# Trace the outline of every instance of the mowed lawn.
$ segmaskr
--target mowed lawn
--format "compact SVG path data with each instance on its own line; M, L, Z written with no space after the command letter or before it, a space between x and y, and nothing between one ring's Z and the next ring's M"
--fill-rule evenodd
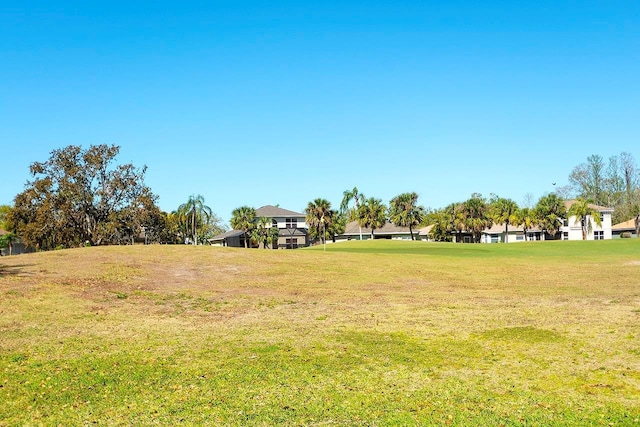
M349 242L293 251L282 251L176 246L99 247L68 250L0 258L0 425L400 425L640 425L640 239L590 242L537 242L502 245L465 245L386 241Z

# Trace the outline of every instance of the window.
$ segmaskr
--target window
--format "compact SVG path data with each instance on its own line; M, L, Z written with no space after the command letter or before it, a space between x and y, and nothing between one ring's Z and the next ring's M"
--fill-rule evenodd
M296 238L287 238L286 241L286 248L289 249L294 249L298 248L298 239Z
M567 232L563 232L563 240L569 240L569 233Z
M601 223L604 223L604 213L600 213L600 217Z
M516 241L522 241L524 240L524 236L522 235L517 235L516 237Z
M286 228L290 229L291 228L295 229L296 227L297 229L297 218L287 218L286 221Z
M594 231L594 240L604 240L604 231Z

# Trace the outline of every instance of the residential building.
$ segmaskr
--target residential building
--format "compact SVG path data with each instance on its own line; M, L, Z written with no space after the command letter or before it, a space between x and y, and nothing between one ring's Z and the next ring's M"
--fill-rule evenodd
M612 218L613 208L590 204L589 205L590 208L599 212L601 225L597 225L593 218L589 217L586 220L591 222L591 229L586 236L588 240L599 240L612 239ZM564 221L560 230L560 238L563 240L582 240L582 224L575 216L571 216ZM568 211L572 205L577 201L573 200L566 200L565 205Z
M308 246L310 242L308 229L305 214L281 208L276 206L266 205L256 210L257 218L264 217L272 219L272 226L276 226L279 230L279 235L277 248L294 249L300 247L304 247Z
M382 227L374 230L374 239L411 240L410 228L406 227L397 226L392 223L388 222ZM371 239L371 229L366 227L361 227L357 221L350 221L345 228L345 232L340 235L336 236L336 240L366 240ZM418 240L420 237L420 228L414 228L413 233L414 239Z
M636 229L635 218L631 218L633 219L616 224L612 226L612 232L613 238L627 237L639 237L636 233Z
M570 216L562 221L558 232L554 237L536 227L527 230L527 234L525 239L523 228L510 225L508 233L505 240L505 224L495 224L491 227L484 230L482 234L482 243L517 242L541 240L582 240L582 223L574 216ZM592 226L587 236L587 240L599 240L610 239L613 237L611 220L613 209L606 207L590 204L589 207L599 212L600 216L601 225L597 225L591 217L587 217ZM575 203L575 200L569 200L564 202L567 210Z
M285 209L275 206L268 205L256 209L256 214L257 218L268 218L272 221L270 227L277 227L279 232L277 245L273 245L273 249L293 249L308 246L310 242L309 238L308 227L306 223L305 214ZM245 238L247 238L241 230L231 230L209 239L210 244L234 247L245 247ZM249 241L248 246L253 247L257 247L254 242Z

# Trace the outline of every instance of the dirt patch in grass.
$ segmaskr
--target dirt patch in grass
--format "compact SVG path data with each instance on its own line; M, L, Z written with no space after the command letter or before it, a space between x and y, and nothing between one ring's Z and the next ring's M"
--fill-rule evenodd
M0 258L0 402L0 418L11 424L143 424L310 425L315 424L404 425L563 425L628 424L640 417L640 355L637 325L640 306L640 269L622 267L636 261L639 245L623 241L568 246L542 242L513 245L446 245L394 242L346 243L322 250L270 251L202 247L168 246L89 248Z

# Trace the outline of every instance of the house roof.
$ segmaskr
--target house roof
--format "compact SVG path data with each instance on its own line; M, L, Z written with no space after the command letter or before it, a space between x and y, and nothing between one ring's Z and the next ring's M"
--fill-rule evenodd
M286 228L284 229L279 229L279 237L302 237L307 235L306 231L303 230L305 229L295 228Z
M270 205L266 205L261 207L256 210L256 215L259 217L267 217L271 218L276 217L305 217L305 215L301 213L293 211Z
M614 210L613 208L609 207L602 206L589 203L589 205L588 203L589 208L594 209L600 212L613 212ZM574 204L578 201L576 199L572 199L570 200L565 200L565 206L567 210Z
M426 236L430 233L434 226L433 224L419 229L418 231L420 236Z
M485 228L482 232L486 234L490 234L503 233L505 230L505 223L502 223L498 224L494 223L491 227L487 228ZM509 233L510 232L522 232L524 231L522 227L517 227L511 224L510 224L508 228Z
M632 219L613 225L612 228L613 231L622 231L631 230L635 231L635 219L632 218Z
M403 227L397 226L389 222L387 222L383 227L375 229L375 235L394 234L405 234L409 235L410 231L408 227ZM357 221L352 221L347 224L343 235L358 235L360 232L360 227ZM362 227L362 234L371 234L371 228ZM414 229L414 234L418 234L418 229Z
M226 239L224 238L240 236L244 233L240 230L231 230L213 237L207 240L212 241L220 241Z
M482 233L487 234L499 234L504 233L505 229L505 223L497 224L493 223L492 226L483 230ZM524 228L521 226L515 226L510 223L508 229L509 233L524 233ZM537 227L531 227L527 228L527 232L541 232L542 230Z

